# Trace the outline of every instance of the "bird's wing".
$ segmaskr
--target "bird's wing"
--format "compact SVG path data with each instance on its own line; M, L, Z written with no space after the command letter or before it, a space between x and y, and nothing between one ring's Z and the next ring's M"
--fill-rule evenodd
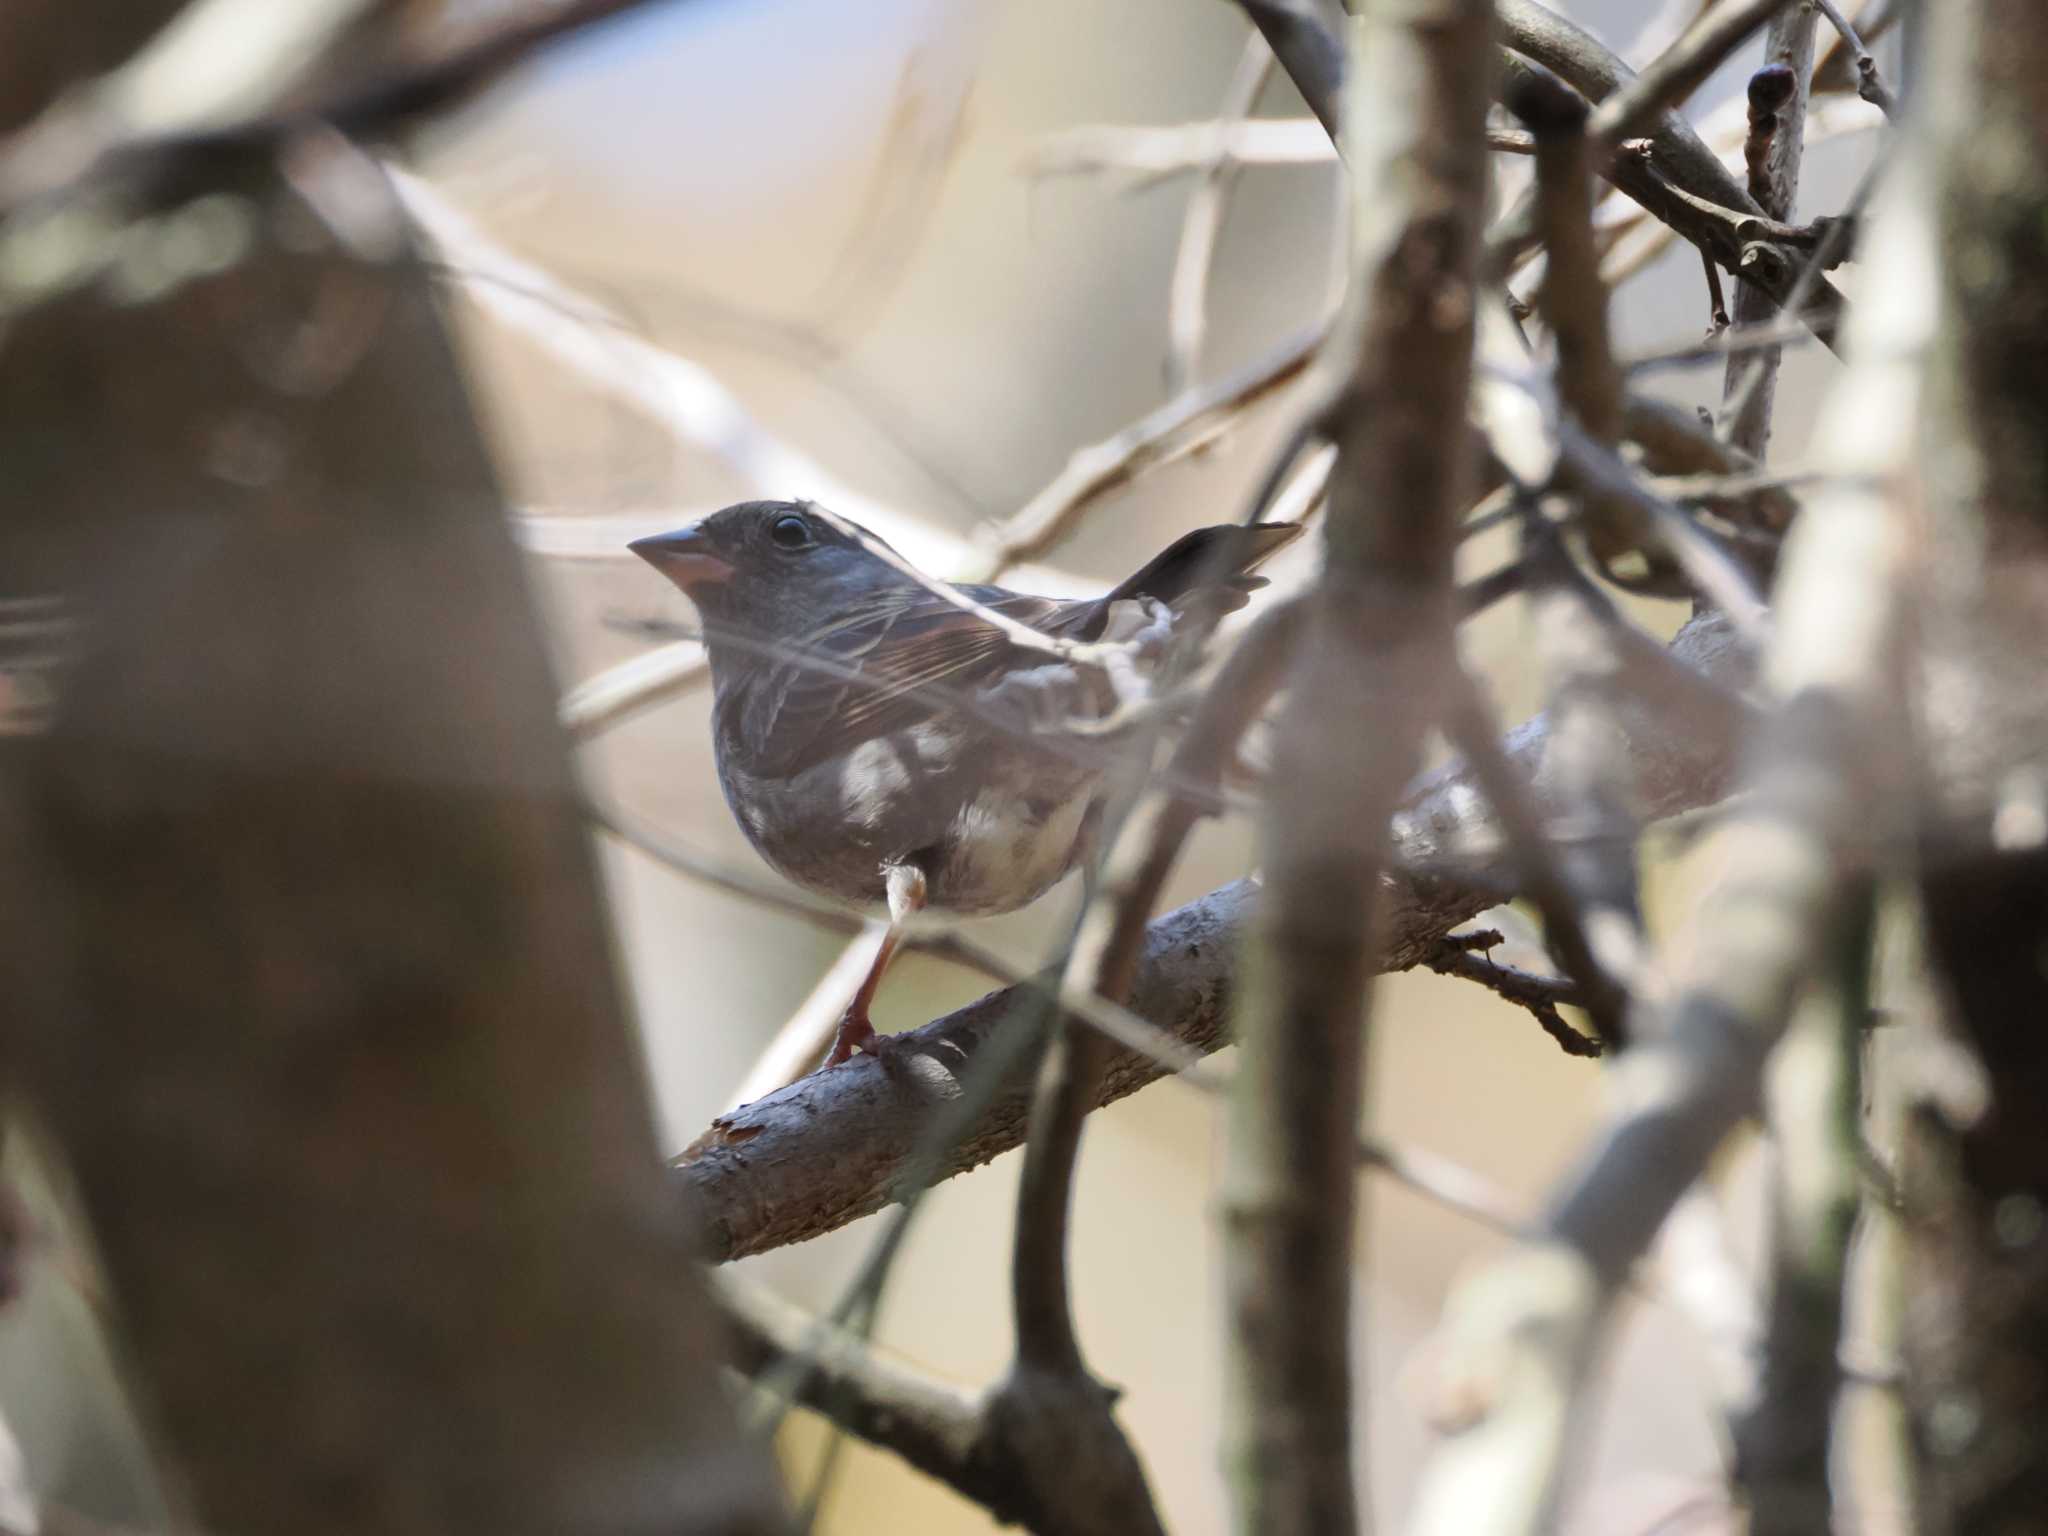
M840 615L792 645L771 670L755 700L754 740L761 745L759 768L773 777L789 777L872 738L889 735L936 716L971 716L973 695L1013 671L1047 664L1043 654L1016 646L1001 629L926 589L910 588L892 593L856 613ZM961 589L980 603L1045 633L1081 635L1101 611L1100 600L1062 601L985 586Z

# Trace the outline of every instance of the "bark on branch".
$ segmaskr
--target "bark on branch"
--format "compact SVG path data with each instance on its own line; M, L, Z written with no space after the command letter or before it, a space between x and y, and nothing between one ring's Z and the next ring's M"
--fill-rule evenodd
M937 1115L958 1097L974 1058L1023 994L1003 989L904 1036L886 1058L861 1057L722 1116L675 1162L677 1193L699 1212L711 1257L723 1261L810 1239L894 1203L901 1178ZM1396 873L1387 876L1380 970L1408 969L1432 953L1445 935L1514 890L1503 840L1469 774L1452 767L1422 786L1393 821ZM1243 926L1258 902L1257 884L1242 879L1151 923L1128 998L1132 1011L1205 1054L1228 1043ZM1712 802L1724 787L1732 746L1724 725L1681 701L1676 709L1638 703L1623 717L1645 814L1666 815ZM1021 1083L1001 1096L940 1164L943 1178L967 1171L1022 1142L1028 1093ZM1748 665L1725 620L1710 617L1687 626L1673 646L1674 659L1728 685L1742 682ZM1507 734L1503 745L1531 778L1538 805L1549 815L1558 807L1548 722L1540 717ZM1107 1063L1098 1103L1111 1103L1166 1075L1152 1058L1119 1049Z

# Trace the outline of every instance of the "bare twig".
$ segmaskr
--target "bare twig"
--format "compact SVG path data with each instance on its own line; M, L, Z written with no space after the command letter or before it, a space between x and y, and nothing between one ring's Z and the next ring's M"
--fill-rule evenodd
M1623 356L1618 363L1629 374L1646 374L1657 370L1723 360L1732 355L1760 347L1792 345L1810 339L1810 333L1803 327L1779 318L1756 325L1722 330L1702 340L1686 340Z
M833 1422L976 1501L999 1520L1025 1519L1024 1479L1015 1447L993 1437L981 1397L882 1356L858 1336L823 1323L766 1291L728 1276L713 1291L729 1326L735 1365L749 1375L795 1376L798 1401L828 1416Z
M1475 683L1468 675L1460 680L1445 722L1446 733L1463 755L1507 840L1519 887L1535 903L1543 917L1546 943L1577 987L1601 1040L1611 1045L1622 1042L1628 993L1622 979L1609 972L1589 936L1576 893L1554 857L1525 783L1499 743L1496 725ZM1576 784L1566 791L1577 800Z
M1047 550L1077 518L1103 496L1146 471L1196 451L1231 426L1249 406L1296 378L1307 368L1322 340L1321 327L1289 340L1224 378L1187 390L1110 437L1075 451L1059 474L1005 521L976 535L974 557L958 566L961 581L993 580L1014 564Z
M1236 0L1266 40L1272 51L1332 141L1337 140L1344 55L1336 30L1338 19L1334 5L1313 0Z
M1168 349L1165 373L1167 390L1175 393L1189 386L1196 375L1206 323L1208 279L1228 203L1233 177L1233 162L1219 160L1208 168L1189 196L1168 289ZM1219 116L1224 123L1241 124L1249 115L1275 63L1271 50L1257 32L1250 34L1226 90Z
M1172 770L1121 823L1078 927L1062 981L1063 992L1085 991L1119 1003L1129 994L1145 939L1147 919L1188 835L1213 798L1180 792L1178 785L1215 787L1234 758L1237 741L1277 687L1302 627L1302 609L1290 603L1267 611L1224 663L1174 754ZM1083 1119L1097 1101L1109 1051L1100 1037L1078 1037L1070 1031L1054 1039L1041 1077L1022 1183L1013 1270L1020 1370L1071 1375L1082 1371L1066 1290L1065 1231L1074 1160ZM1142 758L1133 765L1141 778L1147 765Z
M1670 194L1671 185L1718 205L1752 213L1762 212L1709 148L1677 114L1665 110L1648 125L1644 154L1616 154L1605 173L1651 214L1709 252L1748 283L1760 286L1783 305L1789 298L1793 282L1791 263L1756 260L1744 267L1742 249L1724 227ZM1499 0L1503 37L1509 47L1539 62L1602 107L1633 78L1623 64L1591 35L1533 0ZM1795 312L1820 338L1831 347L1842 310L1840 295L1824 282L1811 289ZM1489 257L1500 262L1526 246L1533 233L1531 208L1513 211L1489 237ZM1600 138L1599 107L1588 129ZM1649 174L1650 160L1658 167L1659 175Z
M1756 643L1770 632L1770 615L1746 570L1695 521L1646 488L1615 455L1565 417L1559 424L1559 441L1564 458L1583 483L1631 501L1644 512L1663 547L1701 595L1728 612L1739 631Z
M1606 290L1600 278L1591 222L1592 165L1584 99L1544 71L1523 71L1510 93L1509 106L1536 137L1536 223L1548 257L1537 305L1557 344L1556 385L1560 402L1597 441L1613 445L1621 427L1621 382L1609 341ZM1642 515L1624 498L1596 493L1586 497L1583 516L1587 540L1603 564L1646 544Z
M1651 215L1616 188L1596 208L1596 221L1608 243L1602 273L1613 287L1634 276L1663 254L1680 234ZM1809 146L1882 127L1884 116L1858 100L1824 98L1810 104L1807 137ZM1745 133L1744 115L1716 109L1701 122L1699 132L1732 174L1741 170L1740 149ZM1742 108L1745 102L1738 95L1723 103L1723 107ZM1813 338L1814 333L1801 322L1799 328L1805 338Z
M1116 1003L1092 993L1059 989L948 927L920 920L902 931L901 948L952 962L1006 985L1039 992L1056 1001L1061 1009L1164 1073L1184 1075L1204 1089L1220 1088L1220 1083L1199 1072L1201 1054ZM813 900L790 887L726 867L688 847L656 827L596 797L587 797L588 813L595 822L632 847L683 875L826 931L846 935L857 950L866 926L860 918L838 906ZM742 1097L774 1091L750 1078Z
M1889 117L1896 115L1896 100L1882 80L1877 62L1848 18L1834 0L1815 0L1815 4L1838 34L1850 54L1857 73L1857 90L1860 97L1877 107Z
M1609 153L1668 109L1678 107L1755 32L1797 0L1721 0L1703 14L1669 47L1632 79L1603 100L1588 125L1589 135Z
M637 7L643 0L569 0L565 3L509 3L456 12L393 10L358 0L321 0L280 11L261 0L197 0L119 69L66 95L11 140L0 158L0 206L61 196L110 166L139 164L199 147L218 149L266 144L321 122L360 134L446 106L554 40Z
M1749 130L1744 149L1750 193L1765 215L1775 220L1789 219L1795 206L1805 135L1805 114L1814 59L1816 17L1812 5L1803 0L1774 18L1765 35L1765 62L1748 84ZM1739 403L1739 409L1726 410L1717 424L1720 434L1755 459L1764 459L1780 352L1766 347L1731 359L1724 386L1724 403ZM1735 321L1745 326L1774 319L1777 307L1769 296L1745 285L1736 296ZM1818 265L1818 251L1808 265Z
M1557 1011L1560 1005L1580 1006L1581 990L1575 983L1559 978L1538 976L1494 960L1473 943L1475 935L1451 935L1440 948L1421 963L1438 974L1474 982L1527 1011L1567 1054L1578 1056L1600 1056L1602 1043L1572 1028ZM1499 933L1482 935L1499 943Z
M1055 1424L1066 1452L1043 1465L1042 1503L1066 1508L1062 1529L1119 1533L1159 1527L1138 1464L1110 1413L1111 1396L1088 1372L1075 1332L1067 1283L1067 1229L1075 1164L1085 1117L1097 1105L1112 1053L1101 1035L1063 1028L1052 1037L1033 1095L1013 1250L1012 1283L1017 1348L1013 1366L991 1402L991 1413L1008 1425ZM1119 1002L1130 993L1144 943L1148 918L1179 851L1209 801L1156 787L1144 792L1135 810L1116 818L1112 843L1066 959L1061 990L1089 992ZM1290 604L1266 612L1218 672L1176 752L1168 783L1216 784L1233 759L1237 741L1277 686L1301 628L1301 609ZM1134 757L1124 776L1128 797L1146 782L1149 753ZM1193 648L1186 647L1181 665L1193 662Z
M574 737L585 737L597 734L647 708L690 691L708 681L708 662L700 641L675 641L606 669L569 689L562 697L558 711L562 726Z
M1784 314L1797 313L1805 298L1821 280L1821 276L1845 249L1860 220L1865 206L1877 185L1884 163L1881 159L1864 173L1842 214L1827 222L1821 241L1801 266L1784 304ZM1752 350L1731 359L1728 372L1733 385L1720 413L1721 420L1740 420L1753 409L1752 402L1776 374L1753 364L1757 358L1773 355L1768 347L1760 352ZM1750 251L1763 250L1762 246L1752 245ZM1753 365L1742 371L1745 361Z
M1059 130L1036 141L1022 164L1026 174L1043 177L1112 172L1132 176L1141 186L1166 177L1188 174L1212 175L1222 170L1246 166L1329 164L1335 161L1336 151L1319 123L1310 118L1219 118L1172 124L1088 124ZM1533 139L1522 131L1491 125L1487 131L1488 147L1496 152L1533 154Z
M1633 767L1611 705L1622 664L1612 634L1565 574L1570 562L1555 531L1530 500L1522 510L1520 555L1533 574L1531 601L1555 741L1557 784L1570 834L1554 850L1535 825L1510 767L1487 759L1498 748L1474 689L1462 707L1476 713L1458 737L1490 795L1514 848L1525 886L1543 912L1546 937L1566 970L1580 982L1597 1033L1608 1045L1622 1044L1627 995L1641 969L1642 929L1636 884ZM1630 551L1646 551L1651 520L1636 501L1577 471L1580 459L1563 450L1571 417L1598 443L1612 446L1623 424L1622 378L1612 356L1607 325L1607 292L1600 276L1591 220L1592 162L1584 100L1545 74L1532 70L1511 104L1537 137L1537 225L1549 257L1537 301L1558 342L1557 388L1567 419L1558 426L1565 484L1580 493L1586 545L1603 568Z

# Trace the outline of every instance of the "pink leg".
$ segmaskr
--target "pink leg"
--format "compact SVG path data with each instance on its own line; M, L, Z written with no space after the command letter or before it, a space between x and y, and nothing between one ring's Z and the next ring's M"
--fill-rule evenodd
M910 917L925 905L926 882L922 872L912 865L891 866L886 873L886 887L891 922L875 960L841 1018L835 1038L823 1065L830 1068L850 1060L856 1050L874 1050L877 1036L869 1017L869 1007L901 938L903 927Z

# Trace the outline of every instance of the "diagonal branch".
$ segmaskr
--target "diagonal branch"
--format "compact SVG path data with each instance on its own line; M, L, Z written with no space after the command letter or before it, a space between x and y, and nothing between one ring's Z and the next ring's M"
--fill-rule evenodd
M1017 1004L1017 991L1006 988L900 1037L886 1061L864 1056L719 1117L674 1163L677 1196L696 1207L710 1255L720 1262L807 1240L892 1204L931 1123L957 1102L980 1054ZM1445 935L1513 892L1513 878L1500 835L1469 773L1454 767L1424 782L1393 820L1393 850L1401 872L1389 880L1378 965L1383 972L1408 968L1433 951ZM1237 944L1258 900L1257 882L1242 879L1150 923L1129 994L1130 1010L1194 1051L1205 1055L1229 1043L1230 1011L1241 973ZM1721 795L1731 754L1730 714L1714 715L1667 689L1623 713L1646 817L1663 816L1712 803ZM1022 1143L1028 1096L1020 1085L998 1096L933 1171L936 1179L963 1173ZM1713 616L1690 623L1673 644L1673 659L1729 687L1747 676L1747 656L1723 617ZM1557 812L1549 723L1540 717L1509 733L1503 744L1530 782L1543 814ZM1106 1065L1097 1103L1111 1103L1169 1074L1152 1055L1120 1049Z

